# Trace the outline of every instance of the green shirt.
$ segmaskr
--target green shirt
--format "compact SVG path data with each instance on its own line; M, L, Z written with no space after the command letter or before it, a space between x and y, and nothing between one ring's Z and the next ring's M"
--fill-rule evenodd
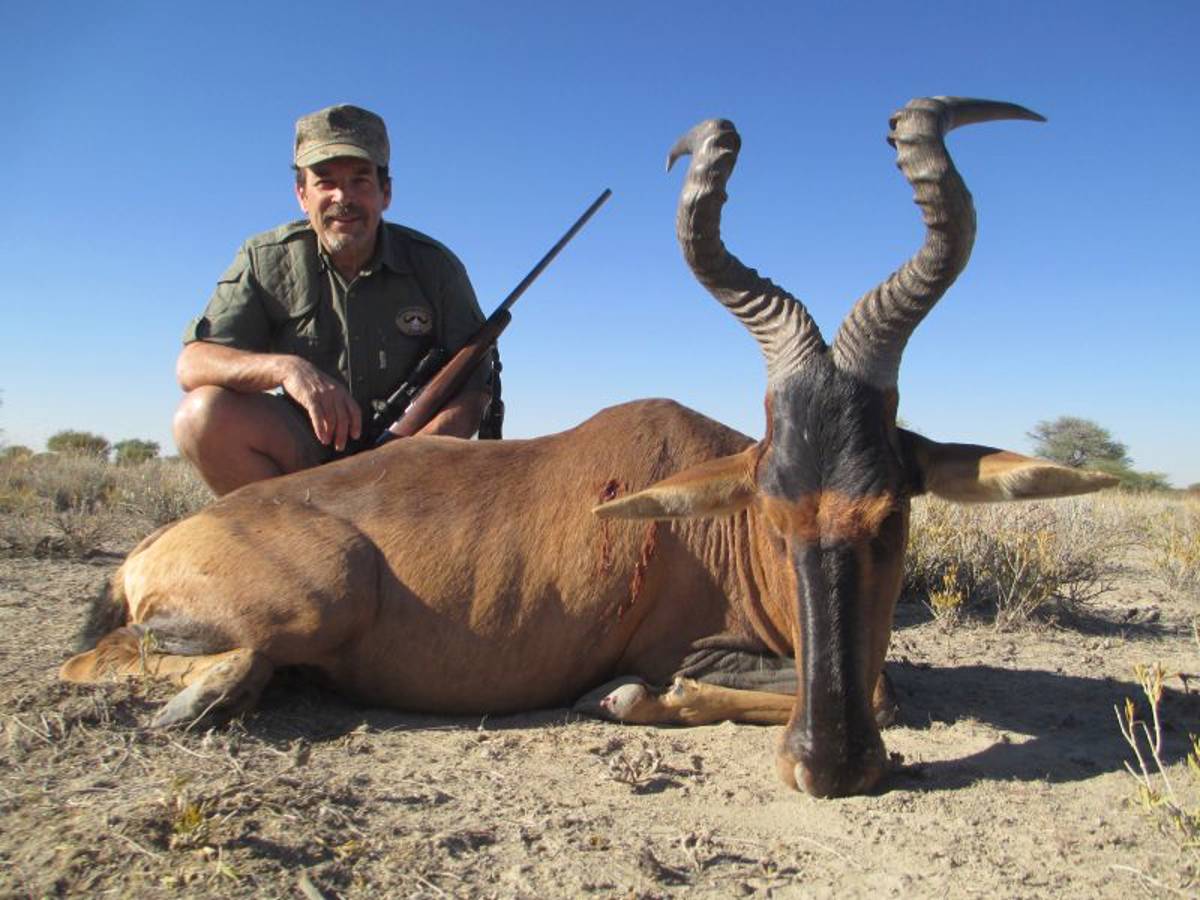
M385 221L380 228L375 254L355 279L346 281L324 254L308 221L299 221L250 238L240 247L230 268L222 275L203 315L189 323L183 342L207 341L249 351L291 354L302 357L346 385L367 416L371 413L370 400L386 399L429 348L440 345L452 353L460 349L485 321L464 267L454 254L438 242L414 230ZM467 388L484 387L491 372L485 364L470 378Z

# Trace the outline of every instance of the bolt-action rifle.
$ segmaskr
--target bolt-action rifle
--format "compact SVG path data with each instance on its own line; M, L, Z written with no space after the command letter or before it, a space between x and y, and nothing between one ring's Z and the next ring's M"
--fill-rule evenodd
M375 413L372 419L372 429L390 421L374 444L379 446L395 438L415 435L459 392L469 377L490 353L493 346L512 318L510 308L532 283L611 195L611 190L605 189L487 319L481 327L463 347L449 359L445 350L436 347L423 357L409 376Z

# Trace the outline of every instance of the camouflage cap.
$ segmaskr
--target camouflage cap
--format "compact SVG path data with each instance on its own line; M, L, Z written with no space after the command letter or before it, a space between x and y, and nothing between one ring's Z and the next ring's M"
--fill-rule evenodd
M305 168L336 157L354 157L370 160L378 166L385 167L389 164L390 148L385 123L378 115L354 105L335 105L304 116L296 122L294 163L299 168Z

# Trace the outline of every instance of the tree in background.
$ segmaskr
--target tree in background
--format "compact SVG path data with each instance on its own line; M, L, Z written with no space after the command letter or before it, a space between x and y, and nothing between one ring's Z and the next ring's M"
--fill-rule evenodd
M139 439L128 439L117 442L113 447L115 455L114 460L117 465L135 465L157 457L161 448L157 442Z
M1148 471L1136 471L1127 464L1102 460L1089 467L1112 475L1120 479L1119 487L1124 490L1139 492L1171 490L1172 487L1165 473Z
M1069 466L1103 471L1120 479L1119 488L1134 491L1148 491L1169 490L1171 486L1165 474L1157 472L1141 472L1134 470L1125 444L1114 439L1108 430L1091 420L1068 416L1060 416L1054 421L1040 421L1028 435L1035 442L1034 451L1036 455Z
M1115 464L1127 468L1131 465L1126 445L1113 439L1109 431L1091 420L1070 416L1061 416L1052 421L1040 421L1028 435L1035 442L1034 451L1036 455L1064 465L1079 468L1093 468L1100 462Z
M34 454L34 450L23 445L4 445L0 450L0 461L16 461L31 458Z
M86 432L70 430L66 430L55 433L46 442L47 449L53 452L70 455L91 456L99 458L106 458L110 448L109 441L101 436Z

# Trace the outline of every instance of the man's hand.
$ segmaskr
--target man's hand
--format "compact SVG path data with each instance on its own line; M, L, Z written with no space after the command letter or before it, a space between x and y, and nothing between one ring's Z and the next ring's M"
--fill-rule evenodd
M358 439L361 435L362 424L361 411L358 404L343 385L300 357L289 356L283 358L282 375L280 386L308 412L316 438L323 444L332 444L337 451L343 450L349 438Z
M316 436L323 445L333 443L337 450L343 450L348 438L359 438L362 425L360 408L342 384L326 375L310 363L297 356L251 352L202 341L196 341L184 346L177 364L177 373L181 387L188 392L205 385L213 385L244 393L253 393L283 387L308 413Z

